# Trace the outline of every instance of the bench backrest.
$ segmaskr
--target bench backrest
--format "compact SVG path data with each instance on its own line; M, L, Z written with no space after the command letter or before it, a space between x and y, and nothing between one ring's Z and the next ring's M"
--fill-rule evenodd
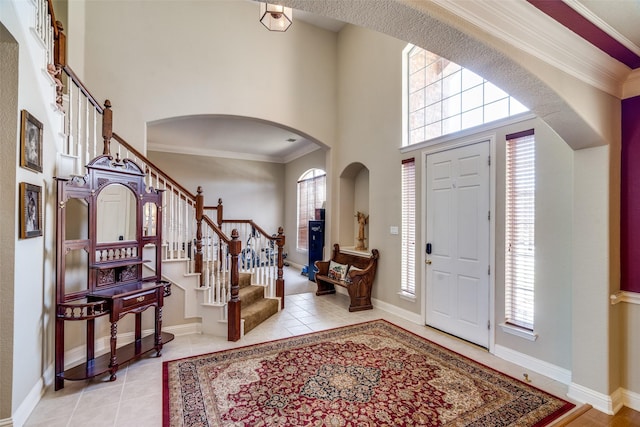
M334 250L332 258L335 262L342 264L346 264L352 266L362 269L366 268L373 263L377 263L378 251L375 249L372 250L372 254L370 257L360 256L348 253L341 252L338 244L334 244Z

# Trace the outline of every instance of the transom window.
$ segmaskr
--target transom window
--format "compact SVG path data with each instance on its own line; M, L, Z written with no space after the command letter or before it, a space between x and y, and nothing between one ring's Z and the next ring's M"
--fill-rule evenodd
M528 111L526 107L502 90L480 76L444 58L416 46L408 45L404 52L405 122L405 130L404 146L411 145Z

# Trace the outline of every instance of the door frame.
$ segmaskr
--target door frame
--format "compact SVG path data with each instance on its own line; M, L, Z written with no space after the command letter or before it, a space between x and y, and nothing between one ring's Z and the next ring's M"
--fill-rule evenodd
M495 337L497 322L495 318L495 258L496 252L495 241L496 225L495 221L496 215L496 132L484 132L465 137L453 139L431 145L423 149L421 153L422 166L421 193L421 213L420 217L421 239L420 245L421 287L421 312L422 324L426 326L426 288L427 284L426 263L426 253L425 249L427 241L426 216L427 208L426 204L427 174L427 156L436 153L488 141L491 161L489 173L489 204L491 215L489 222L489 264L490 269L489 280L489 311L488 315L491 323L489 331L489 352L494 354L495 346Z

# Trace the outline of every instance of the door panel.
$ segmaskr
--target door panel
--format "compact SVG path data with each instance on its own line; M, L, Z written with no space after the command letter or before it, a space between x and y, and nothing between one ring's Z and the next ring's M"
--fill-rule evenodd
M426 191L427 210L426 215L427 242L432 244L432 253L427 255L426 276L426 290L427 324L485 347L489 345L489 247L489 199L490 169L488 161L490 147L488 141L428 155L426 163L427 186Z

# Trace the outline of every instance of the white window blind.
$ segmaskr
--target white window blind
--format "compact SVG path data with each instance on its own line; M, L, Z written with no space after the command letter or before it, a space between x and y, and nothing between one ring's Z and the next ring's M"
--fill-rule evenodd
M403 160L401 169L402 203L402 248L401 261L402 265L401 270L401 291L415 295L415 201L415 193L416 189L415 178L415 158Z
M532 331L534 327L535 253L535 141L533 129L516 134L507 135L506 152L506 196L505 241L506 245L505 268L505 305L506 322Z
M297 185L298 191L298 221L297 250L308 250L308 221L315 219L315 209L321 208L326 199L326 174L323 170L317 169L312 169L303 174L299 180Z

